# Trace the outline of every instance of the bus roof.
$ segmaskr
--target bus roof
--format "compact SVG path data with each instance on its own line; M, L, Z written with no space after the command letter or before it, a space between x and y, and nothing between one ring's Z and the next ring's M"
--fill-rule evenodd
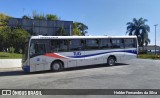
M31 39L86 39L99 38L138 38L135 36L43 36L39 35L41 36L31 36Z

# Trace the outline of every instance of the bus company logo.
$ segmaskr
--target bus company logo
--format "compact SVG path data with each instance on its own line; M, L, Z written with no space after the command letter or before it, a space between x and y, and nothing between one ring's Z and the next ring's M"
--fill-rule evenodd
M2 90L2 95L11 95L11 90Z
M81 52L73 52L74 54L74 56L81 56Z
M36 61L40 61L40 58L37 58Z

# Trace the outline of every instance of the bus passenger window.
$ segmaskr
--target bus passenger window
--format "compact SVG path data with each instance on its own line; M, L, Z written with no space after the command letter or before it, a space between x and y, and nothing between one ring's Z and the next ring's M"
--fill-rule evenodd
M111 48L111 43L110 39L101 39L100 42L100 49L107 49Z
M80 39L71 39L73 40L69 40L69 50L72 51L79 51L84 49L82 40Z
M68 51L68 40L63 40L65 39L61 40L60 39L58 46L59 44L59 51L62 52Z
M99 49L99 39L86 39L86 49L91 50Z
M125 39L125 48L135 48L136 46L136 41L133 39Z
M124 48L124 44L122 39L112 39L112 42L113 48Z
M59 50L59 48L60 40L51 40L50 50L52 50L49 52L58 52Z

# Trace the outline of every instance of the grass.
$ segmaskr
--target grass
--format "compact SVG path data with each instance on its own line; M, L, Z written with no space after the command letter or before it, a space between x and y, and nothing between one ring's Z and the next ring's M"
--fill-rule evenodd
M22 54L14 53L1 52L0 53L0 59L18 59L16 58L21 59L22 58Z
M156 59L160 60L160 55L150 54L140 54L139 53L138 58L149 59Z

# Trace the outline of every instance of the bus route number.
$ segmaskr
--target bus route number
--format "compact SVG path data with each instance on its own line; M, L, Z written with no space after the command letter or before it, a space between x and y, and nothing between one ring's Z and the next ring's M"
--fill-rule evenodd
M74 54L74 56L80 56L81 54L81 52L73 52Z

